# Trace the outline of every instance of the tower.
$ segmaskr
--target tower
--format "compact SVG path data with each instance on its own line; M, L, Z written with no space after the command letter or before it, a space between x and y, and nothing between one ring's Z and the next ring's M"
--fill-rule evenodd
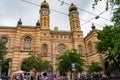
M49 8L49 4L44 0L44 2L42 2L40 8L41 8L40 11L40 20L41 26L40 24L41 28L42 29L50 29L50 24L49 26L50 22L49 15L50 11Z
M78 13L76 5L75 5L72 3L69 8L69 14L70 24L70 28L72 32L75 31L81 31L79 17L79 13Z
M70 23L70 27L72 34L72 44L73 48L77 49L78 52L83 54L84 56L85 48L83 35L83 32L81 30L79 18L79 13L77 9L76 5L75 5L72 3L69 8L69 17Z

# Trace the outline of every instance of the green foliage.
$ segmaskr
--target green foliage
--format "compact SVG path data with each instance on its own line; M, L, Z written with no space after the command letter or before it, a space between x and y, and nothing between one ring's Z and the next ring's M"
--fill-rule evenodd
M65 54L61 56L57 59L59 60L58 66L58 70L62 71L63 72L73 71L72 70L71 64L74 63L76 64L76 71L82 72L83 71L83 67L82 67L84 64L84 59L82 59L82 55L80 53L76 53L78 52L74 49L70 50L69 50L64 53Z
M98 32L98 37L99 41L96 43L96 47L98 51L98 52L103 53L104 53L106 57L105 57L104 61L108 63L107 66L105 64L106 68L107 73L108 72L112 72L116 71L120 69L120 49L119 51L120 47L120 26L112 27L114 26L106 26L103 31Z
M110 51L111 48L113 48L113 44L112 40L114 35L113 28L112 26L108 26L104 27L103 31L101 31L97 33L99 35L97 37L99 41L95 44L97 44L96 47L98 51L98 52L103 53L107 52L105 51Z
M11 63L12 59L10 58L6 58L8 59L4 59L2 63L2 73L4 73L8 74L8 71L10 67L9 64L10 61Z
M22 70L27 71L29 71L33 69L37 72L42 72L40 71L45 70L50 71L51 69L51 67L50 62L46 61L43 61L41 56L35 53L30 53L30 57L26 58L23 62L21 68L22 66Z
M3 61L5 58L6 53L7 55L6 49L5 42L4 44L1 40L0 42L0 61Z
M93 62L91 65L87 66L87 67L90 73L91 72L99 72L103 70L103 69L99 63L97 62Z
M93 7L94 9L95 7L98 3L100 1L105 1L106 5L106 10L108 10L110 6L112 9L115 5L116 6L120 7L120 0L94 0Z
M112 21L114 22L115 26L118 25L120 25L120 7L118 8L116 8L114 9Z
M42 62L41 58L40 58L35 55L29 55L31 56L27 58L23 61L22 68L22 69L26 71L31 71L29 70L35 69L37 71L41 71L42 69L41 70Z
M6 44L4 41L3 43L0 39L0 64L2 73L6 73L7 75L9 67L9 62L13 61L12 60L11 58L5 58L5 57L7 53L6 49L7 50L5 43ZM0 73L1 73L1 72L0 71Z
M49 71L48 72L53 70L52 66L49 61L44 61L42 62L43 70Z
M25 59L22 64L21 68L23 71L27 71L28 72L32 69L31 66L28 65L30 65L28 61L26 60L28 59Z
M114 46L111 52L112 53L112 57L113 55L114 57L118 55L120 55L120 49L119 51L120 47L120 26L116 26L115 28L114 26L113 33L114 31L114 36L112 40L113 44L114 43L113 47Z
M107 70L108 72L113 71L111 72L118 70L120 71L120 49L119 51L120 47L120 0L103 0L106 1L106 10L108 10L108 7L112 8L113 11L114 9L113 14L112 21L114 22L114 26L106 26L103 31L99 32L98 34L98 38L100 41L98 42L96 47L98 51L106 54L105 62L107 62ZM93 9L95 6L100 1L104 1L102 0L94 0Z

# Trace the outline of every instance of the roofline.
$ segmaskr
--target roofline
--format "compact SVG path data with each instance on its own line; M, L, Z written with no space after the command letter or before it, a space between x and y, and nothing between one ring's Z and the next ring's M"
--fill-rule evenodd
M89 35L90 37L90 33L91 35L93 31L97 31L95 32L100 31L102 30L93 29L95 30L92 30L88 33L87 34L84 38L85 40Z

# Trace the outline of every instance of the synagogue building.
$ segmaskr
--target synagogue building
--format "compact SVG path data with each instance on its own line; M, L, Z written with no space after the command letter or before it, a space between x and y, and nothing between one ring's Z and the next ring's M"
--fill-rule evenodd
M77 9L77 6L73 4L70 5L68 11L69 9L69 15L68 13L70 26L70 31L66 31L58 30L58 27L55 27L54 30L50 30L50 13L49 4L45 1L43 1L40 6L40 8L39 15L40 13L39 19L35 26L32 26L22 25L22 21L20 18L18 21L17 26L11 26L13 27L5 26L0 26L0 39L4 42L6 42L7 52L7 56L5 57L12 58L12 62L8 64L10 65L9 73L11 73L18 70L21 70L21 65L24 59L30 56L28 55L31 51L41 55L43 60L51 61L51 55L53 59L53 66L55 69L55 63L57 63L57 62L56 58L61 55L63 55L66 50L75 49L76 49L78 53L81 53L86 61L86 64L91 64L92 62L101 61L101 56L97 52L95 48L95 42L98 41L97 37L97 33L95 33L99 30L96 30L94 25L92 25L92 28L90 32L84 37L83 36L83 32L81 29L79 15L79 13ZM62 21L61 22L62 24Z

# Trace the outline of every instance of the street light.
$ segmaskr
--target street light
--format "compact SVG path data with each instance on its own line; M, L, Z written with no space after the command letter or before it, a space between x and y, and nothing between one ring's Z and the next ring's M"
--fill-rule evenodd
M0 60L0 79L1 79L2 67L2 60Z
M94 18L97 19L101 17L97 16Z

